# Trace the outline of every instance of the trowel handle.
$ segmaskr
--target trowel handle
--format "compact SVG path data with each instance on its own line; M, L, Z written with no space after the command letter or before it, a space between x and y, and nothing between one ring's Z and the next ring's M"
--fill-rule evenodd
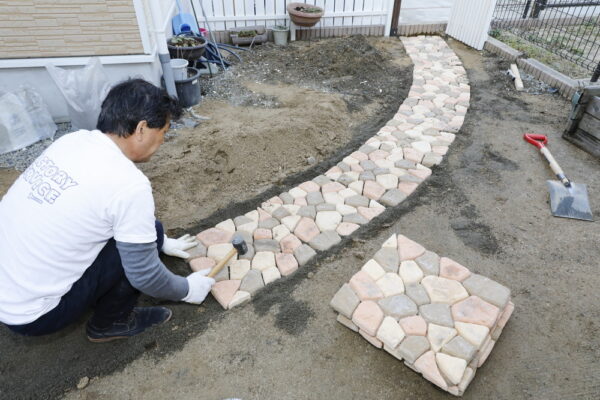
M544 146L548 143L548 139L545 135L533 134L526 133L524 136L524 140L540 149L540 151L544 156L547 160L552 170L560 181L567 187L571 186L570 180L566 177L562 169L557 162L548 149L548 148Z

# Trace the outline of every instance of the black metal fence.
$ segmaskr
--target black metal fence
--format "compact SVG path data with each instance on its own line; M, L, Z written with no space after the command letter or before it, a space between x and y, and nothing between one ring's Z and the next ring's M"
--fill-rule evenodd
M586 69L592 74L592 81L596 81L600 74L600 0L592 1L570 0L498 0L494 12L491 30L506 30Z

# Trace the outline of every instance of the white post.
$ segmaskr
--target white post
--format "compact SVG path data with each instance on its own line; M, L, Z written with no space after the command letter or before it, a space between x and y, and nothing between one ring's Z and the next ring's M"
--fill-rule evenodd
M393 15L394 4L394 0L387 0L387 9L386 22L384 30L384 37L389 37L391 28L391 24Z
M296 26L290 19L290 41L292 41L292 42L296 40Z
M177 95L173 73L170 63L170 57L167 45L167 41L165 33L166 27L163 26L163 20L160 19L164 17L162 11L161 12L160 0L150 0L150 9L153 21L153 32L155 33L155 37L158 54L162 67L165 84L168 94L171 96L177 97Z

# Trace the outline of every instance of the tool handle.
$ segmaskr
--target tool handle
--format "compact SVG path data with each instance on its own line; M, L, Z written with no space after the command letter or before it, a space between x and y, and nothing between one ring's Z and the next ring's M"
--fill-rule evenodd
M233 247L227 254L218 264L214 266L207 276L209 277L213 277L219 273L230 260L233 257L237 254L237 250Z
M552 155L549 150L544 146L548 143L548 139L545 135L526 133L523 137L525 141L537 147L547 160L552 170L560 181L562 182L564 186L569 187L571 186L571 182L565 175L562 169Z
M567 187L571 186L570 180L566 177L563 171L548 149L547 147L541 147L540 152L544 155L548 162L552 170L556 175L559 180Z
M524 140L540 149L542 149L548 142L548 138L544 135L528 133L525 133L523 137L525 139Z

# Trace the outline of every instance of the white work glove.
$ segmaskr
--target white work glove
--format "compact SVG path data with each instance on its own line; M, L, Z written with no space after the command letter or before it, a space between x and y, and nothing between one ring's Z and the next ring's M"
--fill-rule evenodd
M210 269L206 269L193 273L186 277L189 286L189 290L187 296L182 299L182 301L194 304L198 304L202 303L210 291L215 281L214 279L206 276L210 271Z
M164 240L162 250L162 252L168 255L185 259L189 258L191 256L184 250L187 250L198 245L196 239L188 234L187 234L177 239L172 239L164 235Z

